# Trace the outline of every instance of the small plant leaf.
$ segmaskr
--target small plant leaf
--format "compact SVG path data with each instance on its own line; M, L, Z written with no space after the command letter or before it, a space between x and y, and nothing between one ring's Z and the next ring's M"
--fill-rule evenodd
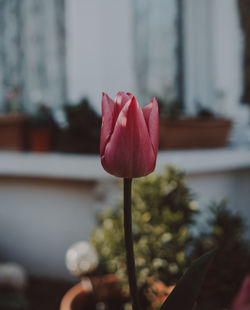
M176 287L174 289L165 301L159 310L192 310L197 298L205 276L209 266L212 261L215 255L215 249L203 255L192 263L188 269L177 283Z

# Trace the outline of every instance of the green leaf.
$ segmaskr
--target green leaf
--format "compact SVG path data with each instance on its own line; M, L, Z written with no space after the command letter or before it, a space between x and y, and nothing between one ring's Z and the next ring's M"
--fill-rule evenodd
M188 310L192 310L199 293L201 287L205 276L209 266L213 259L215 255L215 249L203 255L192 263L192 264L182 277L177 283L176 287L174 289L165 301L159 310L181 310L183 309Z

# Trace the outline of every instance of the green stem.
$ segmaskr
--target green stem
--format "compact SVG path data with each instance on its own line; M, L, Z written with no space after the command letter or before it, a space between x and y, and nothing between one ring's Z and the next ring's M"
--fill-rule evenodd
M139 304L136 280L135 265L133 246L132 227L131 201L131 191L132 179L128 178L124 178L124 233L126 253L128 277L129 281L130 293L132 301L133 310L139 310L140 308Z

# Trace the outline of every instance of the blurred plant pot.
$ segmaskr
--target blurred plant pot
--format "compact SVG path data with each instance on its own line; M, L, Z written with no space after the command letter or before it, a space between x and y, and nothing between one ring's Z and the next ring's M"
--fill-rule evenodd
M91 278L91 282L89 279L83 279L80 283L76 285L66 292L61 302L60 310L96 310L96 303L104 303L108 306L108 310L117 310L122 309L121 307L123 303L124 298L122 294L115 276L111 275L108 275L100 277L95 277Z
M226 145L229 135L232 124L232 122L230 119L222 118L188 118L170 119L165 117L160 117L160 125L159 123L160 130L159 135L160 149L180 149L209 148L213 148L222 147Z
M92 292L88 288L84 288L84 287L81 282L67 291L63 298L60 306L60 310L83 310L88 308L92 302Z
M50 151L51 150L52 142L52 128L50 127L35 127L35 126L29 128L29 142L30 150L33 152L43 152L45 153Z
M3 150L12 150L19 151L24 149L25 145L25 125L27 120L27 116L26 115L12 114L14 115L11 114L7 115L0 115L0 149Z
M60 310L95 310L98 303L104 303L106 310L123 310L125 303L129 302L129 297L122 292L120 288L117 279L113 274L100 277L95 277L90 280L83 280L68 291L63 298L60 306ZM164 302L167 297L175 286L167 286L159 280L155 281L149 278L147 281L147 285L145 289L139 293L142 307L146 310L150 309L154 309Z

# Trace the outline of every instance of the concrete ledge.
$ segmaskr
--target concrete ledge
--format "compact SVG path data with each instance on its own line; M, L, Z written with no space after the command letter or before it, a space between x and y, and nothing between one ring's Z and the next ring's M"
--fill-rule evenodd
M10 152L0 152L0 176L16 177L49 178L63 179L80 180L115 179L104 171L101 165L100 160L98 155L78 155L53 153L45 154L26 153ZM185 170L189 174L198 174L231 170L246 169L250 168L250 149L233 149L225 148L223 149L204 150L162 151L159 152L157 163L156 172L161 173L167 164L173 164Z

